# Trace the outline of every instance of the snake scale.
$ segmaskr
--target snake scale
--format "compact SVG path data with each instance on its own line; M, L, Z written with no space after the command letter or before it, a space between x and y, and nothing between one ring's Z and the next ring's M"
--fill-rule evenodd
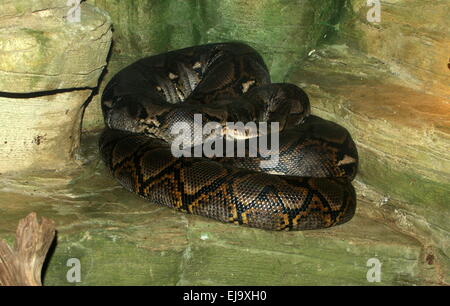
M356 196L351 181L355 177L358 165L357 149L348 131L340 125L310 114L309 96L297 86L287 83L271 83L268 69L261 56L250 46L236 41L196 46L144 58L126 67L115 75L106 86L102 96L102 109L106 127L101 136L99 143L101 156L113 175L122 186L156 204L170 207L183 212L204 216L225 222L272 230L300 230L325 228L348 222L355 214ZM184 122L193 128L195 114L202 114L201 123L215 122L224 127L227 122L278 122L279 138L278 163L271 167L261 167L261 161L268 158L262 154L234 157L225 154L213 156L174 156L170 148L176 137L169 131L178 122ZM252 141L275 135L273 132L264 134L235 134L234 142L241 137L246 154L252 149ZM192 152L204 142L193 142L186 152ZM221 133L225 136L232 132L224 128Z

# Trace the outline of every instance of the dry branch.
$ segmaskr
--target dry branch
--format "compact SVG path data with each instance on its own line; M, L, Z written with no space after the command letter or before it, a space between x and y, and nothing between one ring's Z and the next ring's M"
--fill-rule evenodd
M4 240L0 240L0 285L5 286L41 286L41 271L47 253L55 236L55 226L53 220L42 218L41 223L38 222L36 214L33 212L20 221L16 233L16 239L13 250Z

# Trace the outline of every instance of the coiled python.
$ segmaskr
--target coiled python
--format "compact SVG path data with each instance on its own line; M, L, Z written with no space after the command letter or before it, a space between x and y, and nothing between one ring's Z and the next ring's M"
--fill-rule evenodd
M347 130L335 123L311 115L308 97L300 88L288 83L271 83L268 70L261 56L253 48L241 43L221 43L191 47L141 59L117 73L106 86L102 98L102 109L106 127L100 138L100 152L105 163L122 186L156 204L163 205L188 213L204 216L226 222L273 230L297 230L325 228L347 222L354 215L356 204L355 192L351 182L357 171L358 157L355 145ZM217 142L210 148L219 151L226 147L226 153L207 156L201 149L205 145L204 138L193 142L191 148L184 148L189 154L200 148L203 157L175 156L170 146L177 139L170 131L180 121L193 128L183 139L195 134L194 114L202 114L201 123L214 122L223 128L212 129L208 135L220 136L236 145L239 138L247 155L234 158L228 156L238 153L236 148L231 149ZM226 127L226 122L278 122L280 132L254 133L249 130L239 133ZM261 168L261 161L267 160L268 156L259 151L254 156L254 144L267 139L274 145L273 135L278 135L279 145L278 162L267 168Z

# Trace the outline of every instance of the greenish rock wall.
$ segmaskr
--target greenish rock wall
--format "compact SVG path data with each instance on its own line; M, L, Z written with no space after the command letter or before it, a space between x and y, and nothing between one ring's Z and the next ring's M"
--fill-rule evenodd
M135 1L126 2L91 0L110 13L116 26L114 51L110 67L111 74L135 59L146 55L202 43L230 40L242 40L253 46L262 53L271 71L274 81L286 80L302 86L310 96L315 113L340 123L349 129L357 141L361 156L358 191L359 200L370 203L363 209L366 215L379 218L410 234L422 244L422 254L433 249L434 264L441 272L440 279L448 281L450 246L449 234L450 230L450 204L449 183L450 175L448 99L449 95L448 54L449 8L448 1L394 0L381 1L381 22L368 21L367 14L372 7L365 0L327 1ZM330 49L323 48L322 42L338 44ZM85 128L101 126L101 121L92 123ZM150 13L144 21L145 10ZM88 118L99 118L98 113Z
M0 3L0 92L15 93L31 93L35 92L82 88L97 88L99 78L106 64L106 59L111 43L111 21L107 13L87 4L82 5L83 15L81 21L72 23L65 21L69 8L64 0L50 1L40 0L31 2L27 0L8 1Z
M375 3L368 5L366 0L352 0L346 2L340 22L337 43L346 45L352 50L359 51L366 56L360 57L365 61L377 59L379 63L362 70L362 64L355 66L359 74L364 74L360 80L347 85L347 91L340 91L339 96L350 102L346 108L362 116L351 116L358 121L368 116L367 124L355 123L354 126L367 126L366 132L361 133L366 157L362 160L360 176L361 180L388 196L396 198L404 202L397 208L404 209L410 215L410 219L421 232L442 249L446 255L450 256L450 165L450 68L448 47L450 43L450 2L446 0L391 0L379 1L379 21L370 18L376 8ZM372 68L378 65L383 67L384 73L378 78Z
M108 73L105 77L100 92L112 75L128 64L139 58L175 49L206 43L237 40L246 42L260 51L270 69L273 81L282 81L290 70L298 64L324 37L330 30L330 25L336 21L344 4L344 0L306 0L302 1L282 0L205 0L201 1L191 0L135 0L125 1L103 0L88 0L92 3L108 12L111 16L114 28L112 57L109 66ZM99 104L99 96L96 96L86 111L83 125L86 131L103 127Z
M380 22L372 22L370 10L376 8L373 4L368 6L366 0L351 0L346 3L342 17L339 34L342 42L369 55L379 59L391 66L393 72L408 82L408 86L435 95L450 99L449 86L450 82L449 65L450 60L448 49L450 42L450 2L446 0L386 0L380 1L379 12Z
M450 1L409 1L397 0L373 1L369 6L365 0L352 0L346 2L341 18L335 27L338 31L328 45L323 45L292 72L288 79L304 88L311 98L313 112L337 122L349 129L359 148L360 160L358 198L363 199L369 189L378 194L378 200L373 200L371 215L380 210L386 219L414 235L428 246L436 248L443 254L441 265L444 272L448 274L450 263L450 120L449 87L450 81L448 52L450 21ZM372 19L377 1L379 5L379 20Z
M306 55L317 43L329 29L328 25L336 19L345 1L317 1L307 0L303 1L269 0L262 1L250 0L225 0L221 1L211 0L199 1L187 0L157 0L127 1L91 0L95 5L108 11L113 21L114 27L114 47L113 52L118 55L123 55L140 57L179 48L205 43L238 40L246 42L253 46L262 53L271 69L275 80L281 80L286 74L288 68Z
M449 160L450 138L448 131L450 120L450 107L442 98L411 89L398 77L390 73L389 66L378 60L367 56L353 49L342 45L324 47L315 56L310 58L291 76L290 81L302 86L311 98L313 113L340 123L348 129L357 144L360 157L359 171L357 179L366 186L375 189L381 196L373 208L393 205L393 219L409 231L414 231L450 255L450 205L450 164ZM357 191L361 197L364 193L364 187ZM422 112L426 107L427 113Z
M78 22L69 22L67 16L69 9L65 0L46 1L42 0L31 1L25 0L2 0L0 6L0 173L37 169L61 169L76 165L73 161L73 154L79 148L82 107L98 84L99 78L107 64L106 60L111 44L111 21L107 13L89 4L83 3L81 7L83 14Z
M324 230L300 232L271 232L226 224L156 206L125 191L112 178L98 156L97 134L86 134L76 159L83 167L59 173L46 171L16 175L0 174L0 237L12 242L17 222L31 211L55 220L58 232L56 244L50 255L45 269L44 285L380 285L450 285L450 236L449 177L450 111L440 67L446 38L439 36L441 18L446 9L444 1L436 1L441 9L434 14L417 1L408 7L403 0L381 1L386 4L381 25L367 23L365 0L335 1L269 1L211 1L155 0L151 1L87 0L110 13L114 29L114 44L106 75L101 83L100 92L110 77L122 67L141 57L201 43L242 39L262 52L276 80L288 80L304 88L310 97L314 113L337 122L349 129L357 143L361 158L360 171L355 183L358 195L358 205L355 217L347 224ZM97 95L85 111L84 130L89 131L103 127ZM367 261L376 257L382 264L382 276L380 284L367 281ZM67 262L72 257L81 261L81 284L67 281ZM28 8L22 1L6 1L4 14L31 13L39 7ZM425 17L437 23L420 25L418 20ZM419 55L418 69L414 70L414 51ZM408 39L416 39L412 49L408 52ZM329 38L337 45L319 44ZM49 3L54 1L41 0L32 3Z

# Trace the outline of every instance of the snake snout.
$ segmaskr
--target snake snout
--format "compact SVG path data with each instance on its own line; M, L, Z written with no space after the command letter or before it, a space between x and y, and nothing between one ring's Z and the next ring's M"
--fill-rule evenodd
M134 132L141 132L143 128L140 123L143 120L147 119L148 115L146 108L132 95L125 96L118 96L111 99L102 101L102 108L106 125L112 129Z

